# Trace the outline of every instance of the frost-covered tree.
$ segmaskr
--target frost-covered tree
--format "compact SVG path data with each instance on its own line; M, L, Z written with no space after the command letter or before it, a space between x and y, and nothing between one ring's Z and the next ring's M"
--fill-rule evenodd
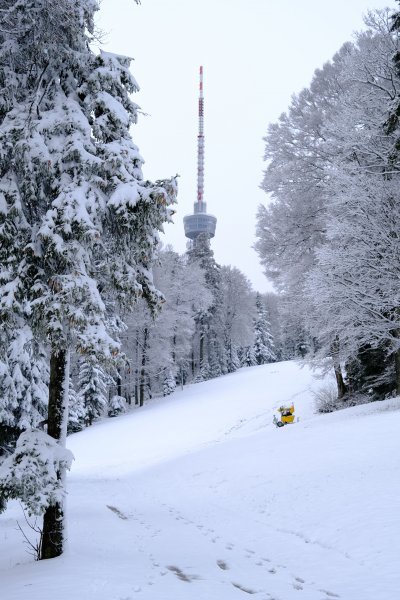
M258 365L273 362L277 359L276 358L273 339L270 331L271 327L268 317L266 308L259 293L256 294L256 304L257 316L254 321L254 354Z
M175 377L172 372L171 370L166 370L163 381L163 395L166 396L171 394L175 391L176 387L176 382Z
M212 296L206 284L204 272L198 264L188 261L187 255L180 255L167 248L160 256L160 260L154 271L155 282L164 295L165 301L160 317L156 320L153 337L156 342L165 331L168 335L168 351L161 364L166 368L172 370L176 380L182 383L188 378L191 359L191 341L196 328L196 317L198 313L207 311L212 304ZM159 344L151 341L151 347L155 350L159 348Z
M107 391L111 378L104 370L101 364L97 361L95 356L91 357L86 355L78 361L78 397L84 408L85 420L85 424L88 426L92 425L93 421L97 419L104 414L108 403Z
M274 195L270 207L259 210L257 249L267 270L274 278L292 316L298 313L300 326L315 339L319 355L332 357L340 396L347 392L341 369L342 364L370 346L392 354L398 360L398 294L394 283L398 277L397 179L399 168L396 150L396 135L391 135L388 118L398 96L399 80L391 58L398 55L398 36L396 31L390 31L392 23L389 10L370 12L366 20L368 30L359 34L353 44L345 44L332 61L316 72L310 87L294 98L288 113L281 117L279 124L272 126L266 139L267 147L266 157L270 162L265 175L264 189Z
M288 111L280 116L278 123L270 125L265 140L266 144L265 159L268 163L262 185L263 190L272 196L272 202L267 206L260 206L257 217L257 241L255 246L267 276L272 280L282 299L282 320L294 323L293 332L303 329L308 308L305 290L306 277L315 264L317 250L326 243L326 213L330 200L330 191L327 185L330 177L331 161L338 151L337 146L333 146L325 130L326 116L334 114L340 104L343 93L340 78L346 58L353 48L352 44L346 43L322 69L316 70L310 86L292 98ZM333 359L339 390L345 389L339 360Z
M368 361L368 348L380 349L386 356L391 355L398 366L395 386L400 394L400 298L398 282L400 277L399 192L400 159L394 150L397 142L395 132L384 132L389 110L400 90L400 82L390 58L399 50L399 36L390 30L391 24L388 11L379 11L368 15L369 32L359 34L354 52L348 58L343 74L346 90L340 110L327 123L326 130L334 131L340 148L329 183L332 198L327 215L327 244L317 251L317 262L309 278L309 291L310 305L314 307L311 326L317 331L320 344L326 344L326 340L336 335L340 340L339 354L343 361L357 356Z
M238 350L253 343L253 334L252 325L254 314L254 295L249 281L241 271L235 267L227 266L223 266L221 269L222 330L221 331L224 340L227 372L234 372L240 365L238 354Z
M196 330L193 340L193 362L192 370L197 379L214 377L227 372L226 361L226 354L222 332L223 327L221 277L221 267L216 263L207 234L200 234L188 252L188 261L197 265L204 273L206 287L212 296L212 302L206 310L198 310L196 317Z
M129 127L136 122L137 108L129 96L139 88L129 71L130 59L105 52L95 53L89 48L94 32L93 18L98 6L94 0L62 0L58 2L17 0L6 3L0 13L0 60L3 67L0 76L0 208L2 230L7 237L7 246L1 252L0 306L2 323L10 330L14 328L13 315L18 314L22 327L26 324L31 328L34 339L48 342L50 360L48 433L60 443L64 443L67 422L69 351L75 347L80 353L111 361L119 351L119 342L115 340L112 315L116 302L128 311L139 296L155 309L161 299L153 284L150 270L161 224L170 218L169 204L174 198L176 190L174 181L154 184L143 180L141 169L142 159L130 136ZM44 515L42 559L60 555L63 545L63 503L56 501L48 506Z
M126 408L126 401L124 397L118 395L114 395L109 398L108 404L108 417L115 417L125 412Z
M69 381L68 406L68 420L67 433L72 433L80 431L85 427L85 419L86 413L84 403L84 399L82 396L77 394L71 377Z
M154 268L154 280L157 287L163 294L164 300L161 310L154 319L143 303L139 303L127 321L128 329L123 335L123 347L129 364L124 373L123 384L127 393L139 397L139 390L142 373L145 380L145 392L157 394L165 392L164 385L166 374L172 383L171 377L182 385L188 379L191 360L191 342L195 329L195 317L199 310L206 310L211 302L211 296L205 285L203 271L193 263L189 264L186 256L181 256L169 248L159 252L157 263Z
M31 427L36 427L40 421L45 419L47 407L47 395L48 371L47 358L42 345L34 340L30 327L26 324L22 327L12 330L7 327L0 333L1 343L0 347L4 358L0 362L0 424L20 432Z
M257 360L255 354L253 345L252 345L245 348L241 351L241 366L245 366L247 367L252 366L256 366L257 364Z
M397 155L399 148L400 103L399 93L393 100L391 105L389 115L385 125L386 132L390 135L396 132L397 136L395 148L395 154ZM400 29L400 10L393 12L390 18L391 19L390 28L391 32L399 33ZM392 58L394 70L398 78L400 78L400 50L396 47ZM399 5L399 0L396 1Z

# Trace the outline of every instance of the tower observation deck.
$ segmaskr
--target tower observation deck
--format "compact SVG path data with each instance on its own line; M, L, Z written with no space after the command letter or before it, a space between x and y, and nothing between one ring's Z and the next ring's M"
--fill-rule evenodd
M215 236L216 223L217 221L216 217L207 213L207 206L203 199L204 193L204 108L203 85L203 67L200 65L200 77L199 100L198 106L199 120L198 145L197 180L197 202L194 203L194 210L193 214L184 217L184 228L186 237L194 241L201 234L205 234L209 239Z

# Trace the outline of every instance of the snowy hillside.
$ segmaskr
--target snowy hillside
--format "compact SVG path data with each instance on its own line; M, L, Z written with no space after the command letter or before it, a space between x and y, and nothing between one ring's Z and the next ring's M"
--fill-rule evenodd
M353 408L327 415L314 415L312 391L323 384L308 371L290 362L243 369L231 375L192 386L168 399L155 401L132 414L105 421L67 439L76 459L69 477L67 551L61 558L34 563L23 547L21 534L16 529L16 519L24 523L17 503L0 516L0 598L4 600L235 600L251 595L262 600L395 600L399 592L400 516L397 507L400 491L399 444L400 408L399 399ZM300 422L277 430L272 424L273 413L281 403L294 401Z

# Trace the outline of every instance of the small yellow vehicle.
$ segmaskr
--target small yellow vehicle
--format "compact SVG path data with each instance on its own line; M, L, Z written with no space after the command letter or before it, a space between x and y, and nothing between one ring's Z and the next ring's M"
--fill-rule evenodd
M295 419L295 414L294 416L295 408L293 403L289 406L282 406L278 408L278 412L282 415L279 421L274 414L274 422L277 427L282 427L285 425L293 423Z

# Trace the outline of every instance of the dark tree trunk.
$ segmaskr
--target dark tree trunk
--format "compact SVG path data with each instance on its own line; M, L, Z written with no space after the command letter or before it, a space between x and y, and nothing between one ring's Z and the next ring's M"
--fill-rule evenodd
M146 327L144 330L143 349L142 348L141 370L140 375L139 398L139 406L142 407L144 403L145 394L146 380L146 375L147 353L147 345L148 331Z
M176 333L173 337L172 342L172 361L174 365L176 361L176 351L175 353L176 345Z
M397 350L394 356L395 363L395 367L396 387L396 394L400 396L400 350Z
M396 389L396 394L400 396L400 349L398 349L394 354L395 367ZM394 333L396 338L400 338L400 330L398 330Z
M58 350L57 352L53 350L50 359L50 372L49 393L48 416L48 426L47 433L59 442L64 443L64 420L66 417L65 412L65 379L68 378L68 354L66 350ZM44 515L43 526L43 534L40 559L47 559L56 557L62 554L63 550L64 511L62 503L58 503L47 509ZM58 479L63 479L64 473L59 471L57 474Z
M331 346L331 350L333 362L336 381L337 384L338 396L339 399L344 397L348 391L343 376L340 364L339 355L339 339L337 336Z
M117 387L117 394L118 396L122 396L122 380L121 375L119 371L117 371L116 383Z
M340 365L335 365L334 368L335 375L336 379L338 394L338 398L343 398L347 392L347 387L345 384L343 376Z
M135 405L139 405L139 367L138 369L139 363L139 332L136 328L136 333L135 354L135 380L134 389L135 401Z
M202 369L204 362L204 349L205 335L203 330L200 331L199 350L199 363L200 369Z

